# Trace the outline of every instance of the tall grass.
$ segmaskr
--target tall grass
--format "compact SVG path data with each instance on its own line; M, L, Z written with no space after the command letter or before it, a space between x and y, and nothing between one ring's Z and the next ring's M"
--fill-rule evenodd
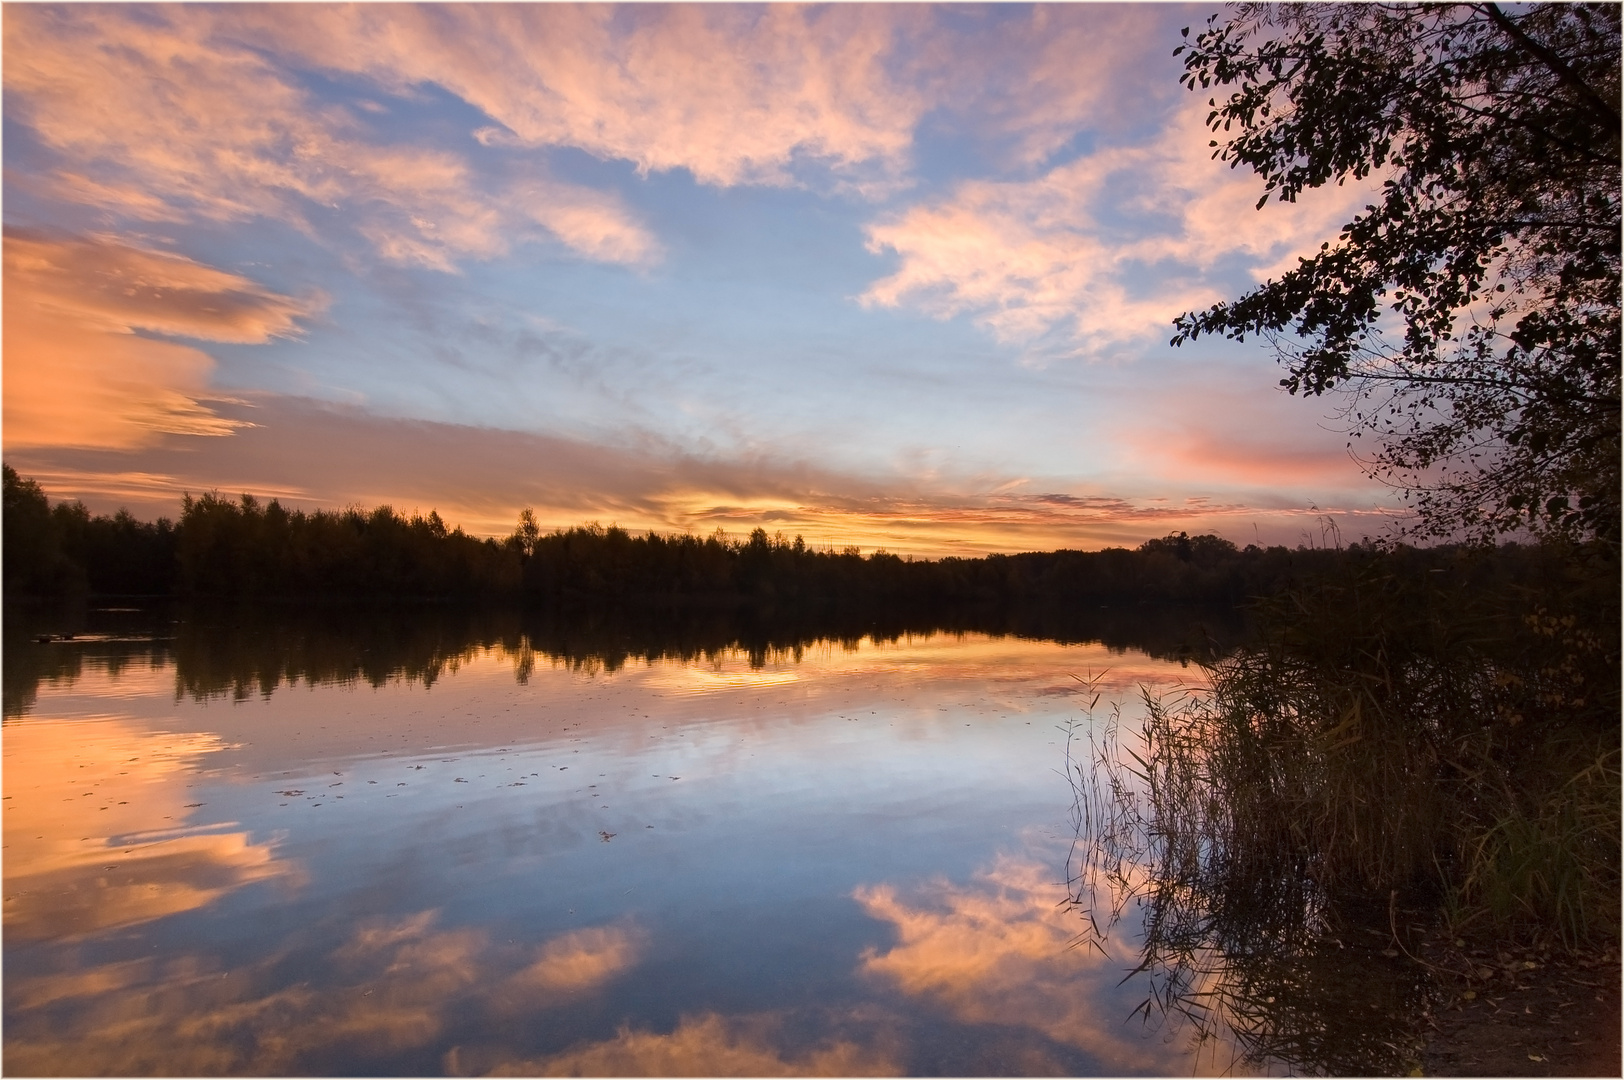
M1322 978L1326 959L1351 940L1385 947L1374 955L1398 959L1418 945L1406 926L1579 950L1616 942L1619 925L1620 783L1616 587L1596 588L1616 571L1568 559L1536 586L1484 585L1470 563L1409 574L1401 563L1375 556L1338 576L1301 587L1261 608L1257 640L1207 668L1209 690L1148 701L1135 746L1121 746L1110 725L1079 774L1079 860L1075 901L1090 910L1097 938L1101 895L1110 895L1113 919L1132 901L1143 907L1145 938L1138 969L1152 975L1152 1007L1183 1012L1210 1028L1224 1018L1274 1053L1292 1042L1357 1071L1381 1067L1380 1054L1349 1057L1330 1034L1349 1014L1337 1001L1347 974ZM1319 1003L1294 1017L1288 1001ZM1303 996L1315 984L1331 996Z

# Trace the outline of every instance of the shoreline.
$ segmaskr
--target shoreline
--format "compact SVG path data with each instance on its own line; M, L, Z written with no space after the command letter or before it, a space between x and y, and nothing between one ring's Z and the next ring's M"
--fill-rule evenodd
M1618 952L1611 946L1595 957L1544 956L1527 949L1477 950L1456 955L1459 963L1435 985L1433 1009L1424 1017L1424 1048L1419 1076L1617 1077L1621 1075L1621 968Z

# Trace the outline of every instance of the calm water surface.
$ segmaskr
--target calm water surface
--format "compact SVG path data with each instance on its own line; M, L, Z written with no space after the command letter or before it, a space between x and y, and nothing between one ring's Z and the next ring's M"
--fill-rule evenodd
M443 654L425 671L314 677L289 663L278 677L199 682L169 643L95 639L28 646L45 672L26 694L9 692L4 732L4 1065L10 1074L1191 1074L1232 1064L1211 1047L1194 1056L1184 1032L1127 1018L1145 994L1130 980L1128 948L1112 958L1070 947L1081 917L1064 906L1071 791L1063 775L1066 722L1087 719L1079 676L1100 675L1106 697L1133 702L1141 684L1177 685L1194 675L1176 663L1099 646L948 632L752 655L723 648L690 659L634 659L618 665L534 652L522 635ZM74 662L53 666L37 658L75 649Z

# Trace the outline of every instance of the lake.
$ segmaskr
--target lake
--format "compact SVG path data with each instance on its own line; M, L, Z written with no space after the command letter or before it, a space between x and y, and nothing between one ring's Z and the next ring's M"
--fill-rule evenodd
M1173 688L1200 677L1165 640L1147 650L1073 634L1044 637L965 630L714 633L690 621L658 641L613 625L465 624L450 616L193 617L103 610L77 625L74 640L40 643L8 618L4 744L4 1051L8 1074L1147 1075L1205 1073L1235 1066L1222 1045L1196 1051L1185 1027L1131 1015L1147 991L1134 979L1131 932L1111 955L1077 945L1083 917L1066 903L1074 795L1066 774L1067 728L1091 723L1086 679L1130 716L1142 686Z

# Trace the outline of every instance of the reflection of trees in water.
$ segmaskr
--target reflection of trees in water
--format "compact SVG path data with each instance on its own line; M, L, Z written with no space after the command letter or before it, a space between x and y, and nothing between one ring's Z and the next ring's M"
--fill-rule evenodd
M87 629L87 614L82 605L36 609L6 605L1 663L3 667L3 715L7 718L21 716L33 707L40 683L71 683L79 678L87 665L116 675L133 666L155 667L165 662L172 652L166 624L151 611L132 622L123 611L98 619L93 630ZM51 636L49 644L38 641L39 636Z
M429 687L481 651L498 646L517 652L521 638L516 622L493 614L434 608L412 611L332 607L286 610L257 608L199 609L185 612L177 623L174 650L177 694L200 699L225 693L240 699L256 693L268 696L281 685L366 683L376 687L401 678Z
M365 683L376 686L398 679L430 685L483 651L499 649L512 659L517 680L526 682L538 661L585 671L615 671L631 662L714 662L742 652L754 670L773 662L798 661L803 650L824 641L854 650L863 641L894 642L911 633L986 633L1074 643L1099 641L1116 650L1138 649L1162 659L1200 658L1227 647L1240 633L1240 619L1232 610L1151 605L1078 611L1054 608L905 610L856 606L777 609L746 605L601 607L541 611L447 605L377 606L328 604L150 608L140 612L62 611L23 613L8 622L4 671L6 716L19 715L32 705L40 681L76 679L86 663L114 671L129 663L175 661L177 695L191 697L268 695L283 685ZM38 631L58 636L46 645L34 640ZM73 640L59 640L66 627L76 631Z

